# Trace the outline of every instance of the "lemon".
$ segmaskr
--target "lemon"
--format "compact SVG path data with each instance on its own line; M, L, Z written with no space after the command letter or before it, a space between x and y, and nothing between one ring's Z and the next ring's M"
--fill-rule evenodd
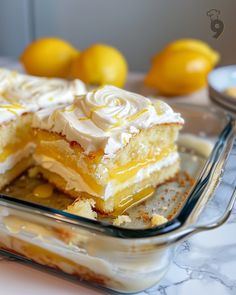
M72 65L71 70L71 78L78 78L88 84L95 85L103 85L107 84L114 85L118 87L123 87L125 83L127 75L127 64L126 60L120 51L113 47L103 44L95 44L83 51L78 58L76 58Z
M152 87L156 88L161 94L169 96L182 95L189 94L207 85L207 76L208 74L219 60L219 54L213 50L206 44L200 40L188 39L181 39L170 44L159 53L154 56L151 68L145 78L145 84Z
M155 64L147 77L149 80L149 85L158 89L160 93L168 96L177 95L182 95L190 93L205 86L207 82L207 75L211 68L211 63L204 55L191 51L180 51L170 55L169 54L163 55Z
M219 54L209 46L209 45L204 42L200 40L194 39L179 39L181 40L177 40L169 44L165 49L165 51L172 51L189 50L197 52L202 54L205 55L208 60L211 61L212 65L214 66L219 60Z
M79 55L79 51L67 42L61 39L57 38L42 38L35 41L28 46L24 51L20 58L20 60L24 67L26 71L30 74L38 76L53 77L57 77L66 78L69 73L72 61Z

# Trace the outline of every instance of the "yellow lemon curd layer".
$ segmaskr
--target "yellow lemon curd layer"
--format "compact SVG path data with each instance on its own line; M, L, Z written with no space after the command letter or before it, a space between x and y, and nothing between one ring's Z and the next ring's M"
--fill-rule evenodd
M48 180L61 190L73 197L82 199L85 198L91 198L91 197L95 200L95 204L96 210L100 211L101 213L116 216L120 215L128 209L141 202L145 200L152 195L155 191L155 186L160 184L174 176L178 172L179 168L179 161L176 161L173 165L163 168L160 172L159 170L153 173L151 178L146 179L142 181L126 187L105 201L101 198L93 196L83 192L79 192L73 189L67 190L67 185L66 180L59 175L55 173L49 171L43 168L40 168L40 171L43 175Z
M3 188L17 177L24 171L32 165L32 157L30 156L28 157L23 159L14 166L14 167L7 171L3 174L0 175L0 189L2 189Z
M12 139L8 144L4 145L1 146L0 153L0 163L2 163L10 156L14 154L18 151L22 149L28 144L33 141L33 136L29 123L27 122L23 127L21 126L15 130L13 134L12 135Z
M10 156L14 154L19 150L24 149L24 147L26 147L28 143L32 142L32 140L23 140L25 141L20 141L16 143L12 144L8 144L3 150L0 154L0 163L2 163Z
M105 185L99 184L99 177L97 177L95 171L96 171L95 167L101 163L101 154L96 154L92 158L88 156L86 160L86 155L82 154L82 149L77 145L70 145L70 151L64 149L59 145L55 144L57 140L65 140L60 135L56 134L51 134L47 132L38 130L36 133L37 146L36 150L36 154L46 156L56 160L65 166L73 170L80 175L80 176L87 185L92 188L96 195L103 196ZM173 144L160 150L159 153L145 158L141 161L137 161L133 160L123 165L119 165L119 163L115 163L114 167L110 169L107 175L104 183L106 184L112 181L113 182L118 184L130 179L136 175L140 169L146 168L150 165L155 163L167 157L171 154L177 150L176 145ZM88 163L87 171L79 165L79 161L81 157ZM99 176L104 178L104 175ZM71 152L72 149L73 155Z
M148 167L148 166L157 162L169 156L169 155L177 150L177 148L174 144L170 146L161 150L158 154L151 157L146 157L148 158L141 160L143 161L131 161L124 165L116 167L109 172L109 179L111 180L115 180L118 182L122 182L129 178L130 178L136 175L139 170Z
M117 193L108 200L104 200L98 197L92 196L86 193L82 192L78 192L74 190L66 190L66 181L59 175L55 173L48 171L41 167L40 170L45 177L57 187L67 193L71 196L82 199L86 198L90 198L92 197L95 201L95 205L96 209L102 213L108 213L114 216L118 216L124 212L129 208L139 203L140 202L145 200L153 194L155 190L155 188L151 186L147 186L144 188L138 190L137 192L133 193L133 187L128 187Z

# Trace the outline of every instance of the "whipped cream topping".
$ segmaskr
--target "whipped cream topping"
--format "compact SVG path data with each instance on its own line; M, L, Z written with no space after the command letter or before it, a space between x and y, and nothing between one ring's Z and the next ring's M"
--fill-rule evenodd
M27 107L20 104L16 102L17 103L12 103L0 96L0 124L8 121L13 120L18 116L22 115L23 113L27 112Z
M72 105L60 109L46 110L39 112L35 115L33 125L34 127L58 133L64 135L68 141L75 141L79 143L87 154L94 151L103 150L106 155L113 156L118 150L126 145L132 137L143 129L159 124L174 123L184 124L180 114L176 113L164 102L158 101L155 104L149 99L140 95L123 90L113 86L105 86L101 88L78 97Z
M0 118L0 123L14 118L13 113L16 116L26 112L33 112L41 109L60 104L72 103L75 95L80 95L86 93L86 88L83 82L79 80L68 81L62 79L46 78L31 76L3 69L0 69ZM2 112L6 112L5 117L1 116Z

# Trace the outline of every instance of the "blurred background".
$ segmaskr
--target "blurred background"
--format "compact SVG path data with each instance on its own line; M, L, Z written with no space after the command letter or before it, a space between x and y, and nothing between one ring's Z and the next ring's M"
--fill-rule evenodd
M0 0L0 56L7 56L17 58L26 46L35 39L44 36L57 36L68 40L81 51L93 43L100 42L110 44L121 50L128 60L130 70L139 72L148 70L152 56L169 42L179 38L190 37L204 40L221 53L221 65L236 63L236 44L235 40L236 32L235 20L236 0L181 0L175 1L169 0L65 0ZM224 31L218 39L213 38L213 33L210 27L210 19L206 12L213 8L220 10L220 18L224 23Z

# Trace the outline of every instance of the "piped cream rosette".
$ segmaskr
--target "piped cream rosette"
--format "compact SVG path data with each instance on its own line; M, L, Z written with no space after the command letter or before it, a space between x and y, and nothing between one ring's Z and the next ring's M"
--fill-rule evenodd
M86 116L92 120L96 126L105 131L108 131L114 128L123 128L123 126L134 126L138 128L144 128L150 125L156 115L156 111L150 100L140 95L133 93L117 88L113 86L107 86L102 88L95 91L89 93L82 99L78 99L78 105L80 105Z

